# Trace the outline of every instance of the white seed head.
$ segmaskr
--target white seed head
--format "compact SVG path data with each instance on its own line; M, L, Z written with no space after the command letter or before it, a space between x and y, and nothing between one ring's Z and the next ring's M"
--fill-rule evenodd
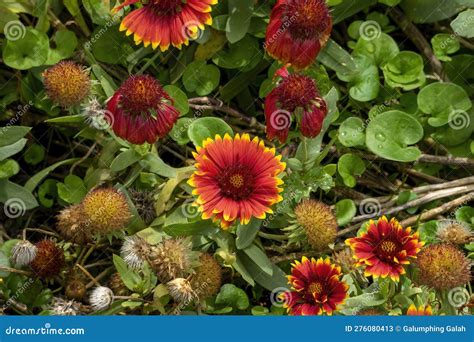
M180 303L189 304L192 300L196 298L197 296L188 280L183 278L177 278L168 282L166 285L170 295L175 301Z
M54 298L52 304L50 308L52 315L59 316L75 316L79 314L80 314L80 307L81 305L73 300L68 301L61 298Z
M106 309L112 304L114 297L113 291L110 288L102 286L97 286L91 293L89 300L92 307L94 311L98 311Z
M135 269L141 269L146 261L147 256L151 252L149 244L143 239L135 235L134 236L126 237L121 249L121 255L124 260L130 268Z
M17 243L13 248L11 252L11 260L12 264L20 267L25 266L29 264L33 261L36 256L37 251L37 247L30 242L26 240L22 240Z

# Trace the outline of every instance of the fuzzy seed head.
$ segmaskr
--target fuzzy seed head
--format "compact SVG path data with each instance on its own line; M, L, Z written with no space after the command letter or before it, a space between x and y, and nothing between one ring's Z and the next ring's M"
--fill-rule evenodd
M202 253L199 258L199 266L195 268L195 273L191 279L191 284L194 290L194 291L201 300L211 297L219 292L222 284L222 268L212 255L206 253Z
M440 223L437 231L437 235L438 239L442 242L454 244L458 245L470 243L474 237L473 231L471 229L468 224L461 222L453 220L449 220Z
M88 73L84 67L71 61L62 61L43 72L45 90L46 92L53 102L67 108L80 103L90 92L91 84Z
M40 241L36 244L37 252L35 257L30 264L31 269L38 277L43 278L49 278L58 275L61 269L64 265L64 254L63 250L56 245L56 243L49 239L45 239Z
M353 254L350 248L345 248L333 254L333 258L334 262L340 266L343 270L345 272L349 272L353 271L357 269L355 259L353 258Z
M86 293L86 285L80 280L70 280L66 285L65 290L65 294L68 298L77 300L81 301L84 297Z
M145 240L138 236L134 235L135 236L126 237L121 249L121 255L124 260L130 268L135 269L141 269L147 260L149 256L151 251L151 247Z
M90 295L89 301L91 305L93 310L96 311L104 310L108 308L109 308L112 303L114 298L114 294L110 288L102 286L97 286L99 287L94 288Z
M432 288L439 290L448 290L456 287L465 285L469 282L471 277L470 272L471 264L469 259L455 246L451 244L442 243L427 246L418 254L417 263L420 272L419 277L419 282Z
M177 278L168 282L166 285L170 295L176 302L184 304L188 304L196 298L196 294L193 289L190 283L187 279L181 278Z
M59 215L57 217L57 227L62 237L63 237L68 241L81 245L84 245L92 241L93 235L90 230L89 227L85 221L81 205L74 205L60 211Z
M82 206L84 217L90 225L91 231L98 233L108 233L123 229L129 222L132 215L125 196L117 190L112 188L99 188L93 190L87 194L82 203Z
M138 213L145 223L149 224L156 218L155 201L153 192L131 189L129 192L130 197L136 208Z
M198 253L192 251L192 243L190 239L186 238L171 238L165 240L157 246L153 246L150 258L151 266L155 272L158 278L163 284L177 278L187 278L191 273L194 267L197 263Z
M35 259L37 252L37 247L30 242L26 240L22 240L17 243L12 249L11 254L11 260L12 264L21 267L28 265Z
M336 218L330 207L321 202L310 199L303 201L296 206L295 212L297 223L304 228L309 243L315 251L324 251L329 245L335 241L338 227Z

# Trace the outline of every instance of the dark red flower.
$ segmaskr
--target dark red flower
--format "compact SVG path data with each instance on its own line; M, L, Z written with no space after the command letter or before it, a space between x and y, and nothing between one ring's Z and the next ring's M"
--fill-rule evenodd
M40 241L35 244L37 250L35 258L30 264L31 269L38 277L45 278L49 278L58 275L63 267L65 262L64 253L62 249L56 245L54 241L46 239Z
M329 38L332 28L332 19L327 6L325 0L278 0L272 11L269 24L267 28L265 47L268 53L273 57L285 64L289 63L296 68L303 69L311 65Z
M205 25L212 25L211 9L211 5L217 4L217 0L150 0L146 1L136 0L127 0L115 9L118 10L126 6L139 2L144 5L140 8L132 11L124 18L120 26L120 31L126 31L126 35L134 34L134 40L137 45L143 42L145 47L151 45L154 50L159 46L162 51L167 50L171 44L180 49L183 45L188 45L189 41L197 38L200 30L204 30Z
M337 306L343 303L347 297L348 285L344 282L340 280L341 274L341 268L331 263L329 258L316 260L303 257L301 262L295 261L292 265L291 275L287 277L293 291L282 294L284 305L291 315L320 315L324 313L331 315L333 311L337 310Z
M385 278L389 276L393 281L399 281L399 276L405 273L404 265L410 264L410 260L416 258L417 255L424 243L419 241L419 237L418 233L412 233L410 227L404 229L394 217L390 221L384 216L375 223L372 219L366 232L357 237L346 240L346 244L350 246L352 250L358 266L365 266L365 276L381 277Z
M120 137L134 144L155 143L158 138L162 138L167 135L172 128L179 116L179 112L173 105L174 103L170 96L166 93L159 82L150 76L146 75L132 76L124 82L107 104L107 109L110 113L110 117L106 118L111 121L114 132Z
M314 138L321 132L324 119L328 112L327 106L324 100L321 96L315 82L311 77L300 74L289 74L285 67L277 71L276 75L282 77L281 81L270 93L265 100L265 110L267 137L271 140L276 138L283 144L287 139L293 115L300 124L300 130L304 137Z

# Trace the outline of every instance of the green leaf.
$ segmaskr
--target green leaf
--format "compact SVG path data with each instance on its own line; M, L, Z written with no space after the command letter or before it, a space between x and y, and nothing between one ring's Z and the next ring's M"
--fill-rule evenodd
M243 39L248 31L250 25L254 7L254 0L229 0L228 4L229 8L229 15L226 26L226 34L227 38L230 43L235 43Z
M356 205L355 204L353 200L349 199L345 199L338 201L335 206L335 210L336 214L337 222L339 226L343 226L351 222L352 218L356 215L357 211Z
M254 244L253 244L248 247L242 250L262 271L270 276L274 275L273 274L273 265L264 252L258 247Z
M224 304L240 310L244 310L248 308L250 304L247 294L241 289L237 287L233 284L224 284L221 288L219 293L217 294L216 301L215 299L216 304Z
M366 135L366 144L369 149L376 154L386 159L404 162L409 162L417 160L422 152L417 148L409 145L415 144L423 138L423 128L419 122L412 116L403 112L396 110L391 110L378 115L368 123Z
M363 161L359 156L348 153L341 156L338 162L338 171L343 179L345 185L349 187L354 187L357 183L355 176L360 176L366 171L366 167Z
M383 64L391 59L399 53L399 49L398 45L394 39L387 34L382 32L378 32L378 34L373 37L367 38L361 37L359 38L354 50L354 55L363 55L369 58L371 58L378 67L382 66ZM366 24L366 29L371 26L368 24ZM378 26L374 29L378 30ZM362 29L361 30L359 26L359 33Z
M44 33L29 27L25 29L24 36L17 40L7 40L3 50L3 59L5 64L15 69L24 70L39 66L45 63L48 57L49 49L49 45L48 36Z
M426 79L423 69L424 69L424 64L421 55L411 51L402 51L387 62L382 68L386 82L390 87L395 88L399 87L406 91L415 89L421 86L425 83Z
M222 68L229 69L234 69L243 68L256 61L258 62L262 57L261 48L256 38L246 35L243 39L233 44L229 44L229 47L218 52L214 56L212 60L217 65Z
M20 213L26 210L32 209L38 206L38 204L35 198L32 193L25 188L17 184L11 182L5 179L0 179L0 202L5 203L9 200L15 203L11 205L14 205L13 209L20 209Z
M345 75L349 75L353 74L356 67L355 63L352 56L332 39L329 39L325 47L322 49L317 58L317 60L323 64L327 67L335 71L340 74Z
M262 271L261 267L256 264L247 254L242 251L237 251L237 258L244 268L255 282L256 282L268 290L272 291L277 288L282 287L288 287L286 275L280 268L275 265L272 266L272 276L268 275L266 272Z
M190 142L190 140L188 136L188 128L195 119L187 117L183 117L183 118L178 119L174 126L169 134L170 137L180 145L184 145Z
M196 120L191 123L188 129L188 135L191 140L195 146L201 146L205 140L209 138L214 139L218 133L222 137L224 137L226 133L230 135L234 135L232 129L223 119L212 117L206 117L204 118L200 118Z
M173 236L180 236L203 235L208 235L212 233L215 233L217 229L210 221L202 220L184 224L176 224L165 226L164 230L168 235Z
M112 20L111 15L111 4L110 0L81 0L84 7L89 14L91 18L93 23L99 25L107 25Z
M57 198L57 183L59 182L53 179L46 179L38 188L38 199L41 205L42 205L47 208L51 208L52 207L54 203L54 199Z
M474 9L467 9L459 14L456 19L451 22L451 26L455 33L460 36L467 38L474 38Z
M142 157L140 154L133 149L129 149L120 153L112 162L110 166L110 169L115 172L119 172L125 169L139 161Z
M10 126L8 127L4 127L0 128L0 146L3 146L10 145L18 141L26 135L31 129L31 127L19 126Z
M187 66L184 72L183 77L183 83L185 87L188 92L196 92L200 96L204 96L210 94L219 85L220 77L220 73L219 69L214 65L206 64L206 61L194 61Z
M349 92L351 97L357 101L364 102L370 101L374 99L378 96L380 86L378 69L373 60L363 55L359 55L354 57L356 67L354 73L347 75L338 73L337 75L341 80L349 82Z
M141 278L134 270L130 269L123 259L119 256L114 254L113 257L113 261L114 265L122 280L126 287L132 291L135 291L139 286L142 280Z
M100 26L95 29L92 34L93 39L90 43L86 43L86 49L90 45L93 55L101 62L112 64L127 64L127 56L134 52L130 39L127 39L125 34L119 31L119 25L115 25L113 26Z
M23 158L28 164L35 165L39 164L40 162L44 160L45 156L45 151L44 147L38 144L33 144L27 149L23 156Z
M349 117L340 125L339 130L338 139L343 145L347 147L364 146L365 144L365 124L363 120L359 118L355 117Z
M72 159L68 159L60 161L48 167L37 173L29 179L25 185L25 189L26 189L31 192L35 189L42 180L49 175L49 173L53 171L60 166L72 164L81 159L79 158L70 158Z
M45 64L51 65L55 64L64 59L70 58L73 54L77 46L78 42L75 34L71 31L64 29L57 30L53 38L56 48L49 50L48 58Z
M11 266L8 258L3 251L0 251L0 266L8 268L12 267ZM0 271L0 277L4 278L9 276L10 272L6 271Z
M460 221L466 222L470 224L474 225L474 208L469 206L464 206L456 210L455 215L456 219Z
M180 113L180 115L184 115L188 113L189 111L189 107L188 98L186 94L179 88L175 86L171 85L166 85L164 89L174 101L174 105L178 110Z
M408 17L412 19L416 23L431 23L449 18L464 9L464 6L460 5L457 1L451 0L439 0L435 1L431 0L402 0L401 6Z
M428 120L429 124L434 127L440 127L456 119L456 115L463 115L472 107L472 103L468 95L464 89L456 84L448 83L434 83L425 87L419 92L417 101L419 109L423 112L431 116Z
M28 140L23 138L10 145L0 147L0 161L2 161L19 152L25 147L27 141Z
M443 33L439 33L434 36L431 40L432 47L435 54L438 59L442 61L452 61L451 57L448 56L457 52L460 48L460 44L458 40L453 36L449 34Z
M12 159L5 159L7 160L0 161L0 179L7 179L17 174L20 170L19 164L14 160Z
M57 188L58 196L62 199L68 203L72 204L76 204L80 203L87 193L87 189L85 185L83 180L79 177L75 175L67 175L64 180L64 183L58 183Z
M262 222L261 220L256 219L252 219L249 224L245 225L238 223L237 228L236 235L237 233L236 243L236 247L241 250L246 248L250 246L259 232Z

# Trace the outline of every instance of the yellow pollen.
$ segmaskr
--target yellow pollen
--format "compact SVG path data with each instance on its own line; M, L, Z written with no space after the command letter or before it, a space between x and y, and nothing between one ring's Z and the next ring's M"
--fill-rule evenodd
M322 285L318 282L316 283L311 283L309 286L309 290L311 294L317 293L318 294L322 292Z
M241 188L244 184L244 178L242 175L238 174L235 174L230 177L229 181L235 189L236 188Z
M394 252L396 250L396 246L394 242L390 241L383 241L381 245L381 250L388 253Z

